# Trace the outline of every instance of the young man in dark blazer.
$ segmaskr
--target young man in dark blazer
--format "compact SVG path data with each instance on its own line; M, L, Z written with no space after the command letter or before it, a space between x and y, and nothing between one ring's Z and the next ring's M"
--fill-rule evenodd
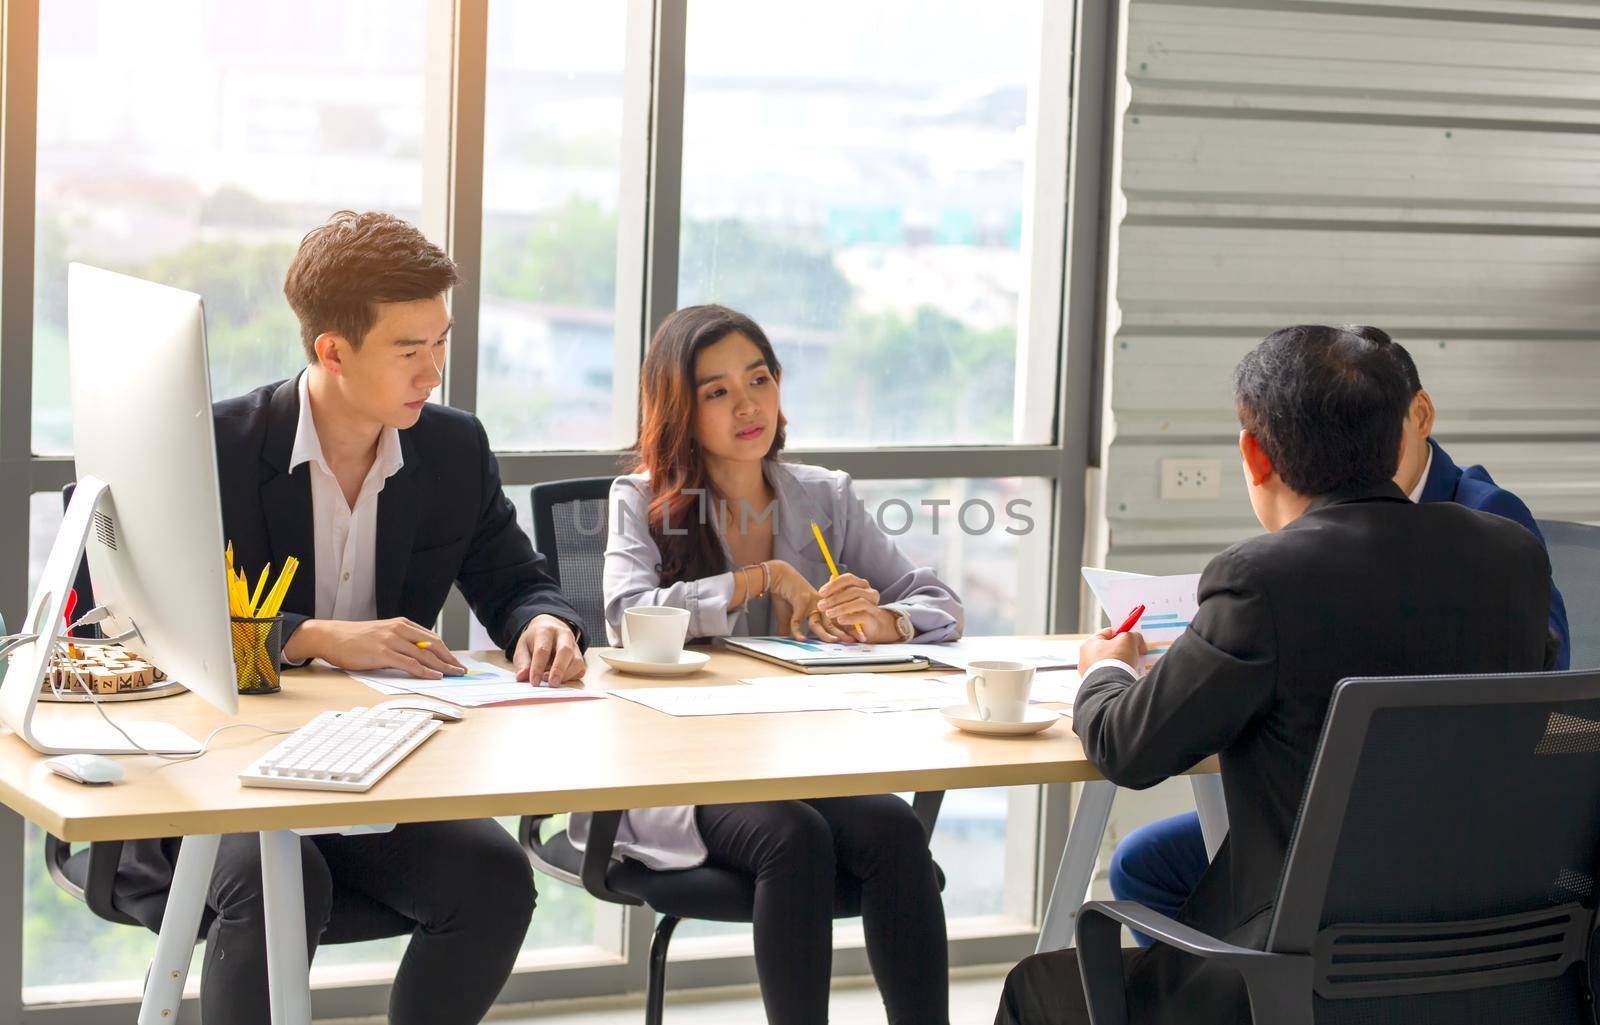
M319 658L345 669L395 668L433 680L460 666L432 628L454 583L524 680L557 684L583 676L581 623L517 523L483 427L472 415L426 401L441 379L450 324L446 295L458 274L452 261L411 225L385 214L341 212L305 237L289 269L284 291L300 322L308 366L296 377L217 404L214 410L224 526L238 565L253 575L294 555L302 564L284 601L286 662ZM326 942L412 934L394 981L388 1020L395 1025L470 1025L483 1017L509 976L536 900L530 867L517 842L497 822L486 820L401 825L383 834L306 837L301 842L309 951ZM209 893L201 1007L207 1025L267 1025L269 1017L258 838L243 834L224 836ZM159 927L180 843L172 839L127 844L118 875L116 905L153 928Z
M1263 946L1291 833L1334 685L1343 677L1540 670L1554 666L1559 645L1548 630L1550 566L1538 538L1514 522L1452 503L1414 504L1393 481L1402 453L1403 428L1412 396L1400 358L1387 339L1329 327L1293 327L1274 333L1241 361L1234 380L1241 449L1252 507L1267 533L1237 544L1210 562L1199 583L1200 608L1189 629L1143 679L1133 669L1145 647L1140 635L1103 633L1083 646L1084 680L1074 706L1074 728L1094 766L1119 786L1147 788L1210 755L1219 754L1231 831L1177 918L1238 945ZM1236 973L1157 945L1131 956L1127 972L1130 1019L1142 1023L1243 1023L1251 1020L1243 985ZM996 1023L1037 1025L1088 1022L1074 950L1027 958L1008 977Z
M1513 520L1544 541L1531 511L1516 494L1497 485L1484 467L1475 465L1460 469L1432 436L1436 411L1409 353L1380 329L1362 326L1348 330L1391 346L1405 373L1411 397L1405 422L1403 451L1394 480L1402 492L1418 503L1451 502ZM1191 812L1143 825L1129 833L1114 850L1108 874L1110 886L1117 899L1133 900L1172 917L1192 893L1209 862L1197 814ZM1570 635L1563 598L1552 581L1550 592L1549 630L1561 642L1554 669L1564 670L1570 667ZM1141 945L1148 940L1135 934Z

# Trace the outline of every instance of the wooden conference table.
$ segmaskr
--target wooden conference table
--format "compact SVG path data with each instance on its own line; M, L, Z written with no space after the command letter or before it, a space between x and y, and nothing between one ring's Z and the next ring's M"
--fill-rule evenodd
M40 755L13 736L0 740L0 802L66 842L185 836L139 1020L144 1025L175 1021L220 833L261 833L273 1025L308 1025L310 1013L298 836L368 824L1019 785L1099 781L1066 720L1030 738L992 738L960 733L933 711L863 714L851 711L673 718L631 701L612 699L470 709L460 723L447 724L366 794L242 787L236 773L282 739L245 728L223 732L201 758L174 763L144 756L123 758L124 780L108 788L76 785L49 772ZM241 697L237 721L282 729L297 728L322 711L372 705L388 699L333 669L311 668L285 673L281 694ZM1042 950L1065 945L1087 887L1115 788L1102 781L1082 794L1040 939ZM714 650L707 668L684 678L656 679L617 673L590 651L586 689L733 683L742 677L779 675L784 669L737 653ZM114 719L163 719L200 738L231 720L191 694L161 700L105 706ZM84 705L40 705L41 717L96 716ZM1220 807L1220 793L1201 784L1197 796ZM1208 842L1218 829L1208 814ZM497 652L479 656L504 665Z

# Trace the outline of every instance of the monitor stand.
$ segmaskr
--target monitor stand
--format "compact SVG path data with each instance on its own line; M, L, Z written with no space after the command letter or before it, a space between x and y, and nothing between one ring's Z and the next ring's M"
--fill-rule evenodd
M0 685L0 722L36 750L46 754L88 753L119 754L139 753L182 754L199 752L202 745L180 729L161 721L117 721L117 725L133 739L127 739L90 709L75 709L67 716L52 715L49 722L35 721L34 714L50 657L57 641L65 636L64 612L67 594L71 590L97 508L112 516L109 484L89 475L80 480L69 502L28 611L18 629L19 633L37 636L12 648L9 667Z

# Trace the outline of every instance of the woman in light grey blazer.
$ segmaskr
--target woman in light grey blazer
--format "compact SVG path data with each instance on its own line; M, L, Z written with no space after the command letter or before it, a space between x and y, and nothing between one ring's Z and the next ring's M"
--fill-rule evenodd
M612 525L606 554L604 586L608 629L615 640L624 609L644 604L688 608L691 637L786 633L844 642L942 641L959 637L964 619L960 599L930 569L916 567L876 525L843 472L778 461L786 429L779 398L780 365L763 331L747 317L721 306L698 306L674 312L658 328L644 362L638 472L618 478L612 489ZM707 861L755 877L754 952L770 1025L821 1025L827 1021L832 917L836 886L860 887L868 955L892 1025L943 1025L948 1022L946 930L937 876L920 824L904 799L886 796L655 809L628 813L619 833L618 852L659 869L687 868ZM835 580L810 529L818 524L841 571Z

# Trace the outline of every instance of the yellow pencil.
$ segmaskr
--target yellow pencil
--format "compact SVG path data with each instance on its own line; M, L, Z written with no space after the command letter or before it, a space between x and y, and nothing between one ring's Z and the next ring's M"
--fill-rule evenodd
M824 538L819 526L816 522L812 520L811 527L815 538L830 570L830 579L837 579L839 575L838 569ZM858 632L864 633L864 628L861 623L854 624Z
M270 572L271 565L270 562L264 566L250 600L250 607L252 614L260 607L260 602L263 595L265 585Z
M266 609L261 612L261 618L272 618L278 615L279 609L293 580L299 563L297 559L291 556L287 560L275 586L268 598Z

